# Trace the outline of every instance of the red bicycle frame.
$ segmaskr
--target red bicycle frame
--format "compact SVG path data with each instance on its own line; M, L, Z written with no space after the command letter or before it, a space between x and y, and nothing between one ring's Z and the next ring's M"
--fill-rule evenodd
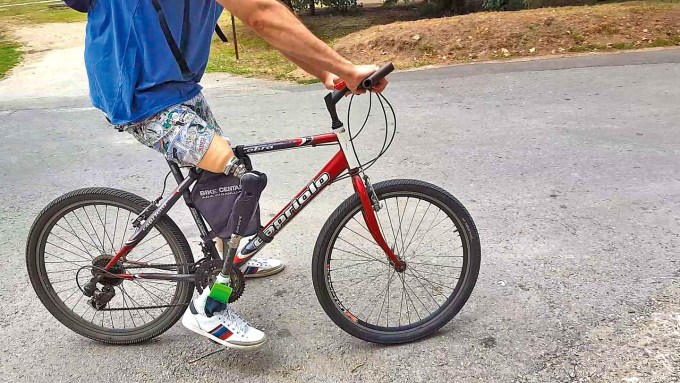
M341 126L334 126L333 133L331 133L253 145L242 145L234 148L235 155L248 160L248 155L327 144L337 143L341 148L330 160L294 198L252 238L234 259L234 266L240 267L274 239L277 233L281 230L323 190L347 170L351 178L353 186L361 202L364 220L373 238L383 251L395 269L399 270L404 268L404 264L385 241L376 218L371 196L364 181L360 176L359 165L355 159L346 155L353 150L347 131ZM190 188L197 180L201 170L192 169L185 178L175 163L169 163L179 185L147 216L142 214L143 221L138 222L137 230L110 261L106 267L107 270L126 257L148 233L156 221L170 210L182 195L188 201ZM117 274L118 277L130 280L135 279L193 280L194 274L146 273L138 274ZM192 214L203 237L208 232L202 217L198 211L189 205ZM216 254L212 240L206 240L206 245L212 254ZM129 263L153 268L155 266L134 262Z

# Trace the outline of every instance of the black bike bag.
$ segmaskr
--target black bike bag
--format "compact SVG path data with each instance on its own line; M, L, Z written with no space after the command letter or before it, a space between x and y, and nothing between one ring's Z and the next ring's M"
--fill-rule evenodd
M212 173L204 170L191 192L191 199L193 204L210 226L212 230L207 239L215 238L217 233L223 232L226 228L235 202L241 191L240 179L232 175L226 175L222 173ZM245 236L255 235L261 227L260 218L260 209L258 205L254 216L248 224Z

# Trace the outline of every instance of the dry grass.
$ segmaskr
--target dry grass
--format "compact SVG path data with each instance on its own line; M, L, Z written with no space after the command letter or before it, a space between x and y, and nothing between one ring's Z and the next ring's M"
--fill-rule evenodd
M376 26L349 35L337 41L334 48L352 60L366 62L393 62L400 68L421 66L431 64L443 64L561 54L572 52L584 52L680 45L680 3L641 2L628 2L589 6L539 9L512 12L491 12L444 18L392 23L388 25Z
M316 81L306 76L274 49L237 20L236 23L240 60L236 61L232 43L225 44L214 38L211 53L207 71L220 72L226 72L248 77L257 77L290 80L304 83ZM402 6L391 8L382 8L373 6L364 8L362 12L352 15L335 15L301 16L302 21L316 35L330 44L347 35L377 25L392 23L396 21L413 20L417 18L417 12L413 6ZM219 24L231 41L231 21L227 13L220 20Z

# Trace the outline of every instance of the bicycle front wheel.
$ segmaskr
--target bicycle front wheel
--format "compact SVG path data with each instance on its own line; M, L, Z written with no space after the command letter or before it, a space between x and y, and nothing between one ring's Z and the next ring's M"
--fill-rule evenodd
M391 248L406 262L406 270L398 273L390 264L384 252L373 239L363 219L361 203L357 195L353 195L342 203L329 218L318 237L314 252L312 276L316 294L325 312L338 326L351 335L369 342L391 344L415 341L431 334L446 324L461 310L474 288L480 267L480 243L474 222L462 204L448 192L432 184L415 180L390 180L373 185L382 209L375 213L383 236Z

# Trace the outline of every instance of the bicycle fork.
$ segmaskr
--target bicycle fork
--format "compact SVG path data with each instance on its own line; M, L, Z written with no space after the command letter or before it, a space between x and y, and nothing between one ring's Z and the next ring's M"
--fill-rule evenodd
M332 131L338 138L338 142L346 160L354 189L360 199L362 206L362 214L369 231L374 240L385 253L390 263L397 272L403 272L406 268L406 264L390 247L385 240L375 213L379 208L379 203L367 176L362 180L360 173L361 166L356 155L351 155L356 152L353 147L353 143L348 130L344 128L342 122L338 119L334 104L333 105L327 96L326 102L333 121Z
M406 264L390 247L386 242L383 235L378 221L375 212L380 209L379 202L367 176L364 175L364 180L358 173L351 176L354 189L360 199L362 207L362 214L369 231L376 242L379 246L386 254L390 263L398 273L406 270Z

